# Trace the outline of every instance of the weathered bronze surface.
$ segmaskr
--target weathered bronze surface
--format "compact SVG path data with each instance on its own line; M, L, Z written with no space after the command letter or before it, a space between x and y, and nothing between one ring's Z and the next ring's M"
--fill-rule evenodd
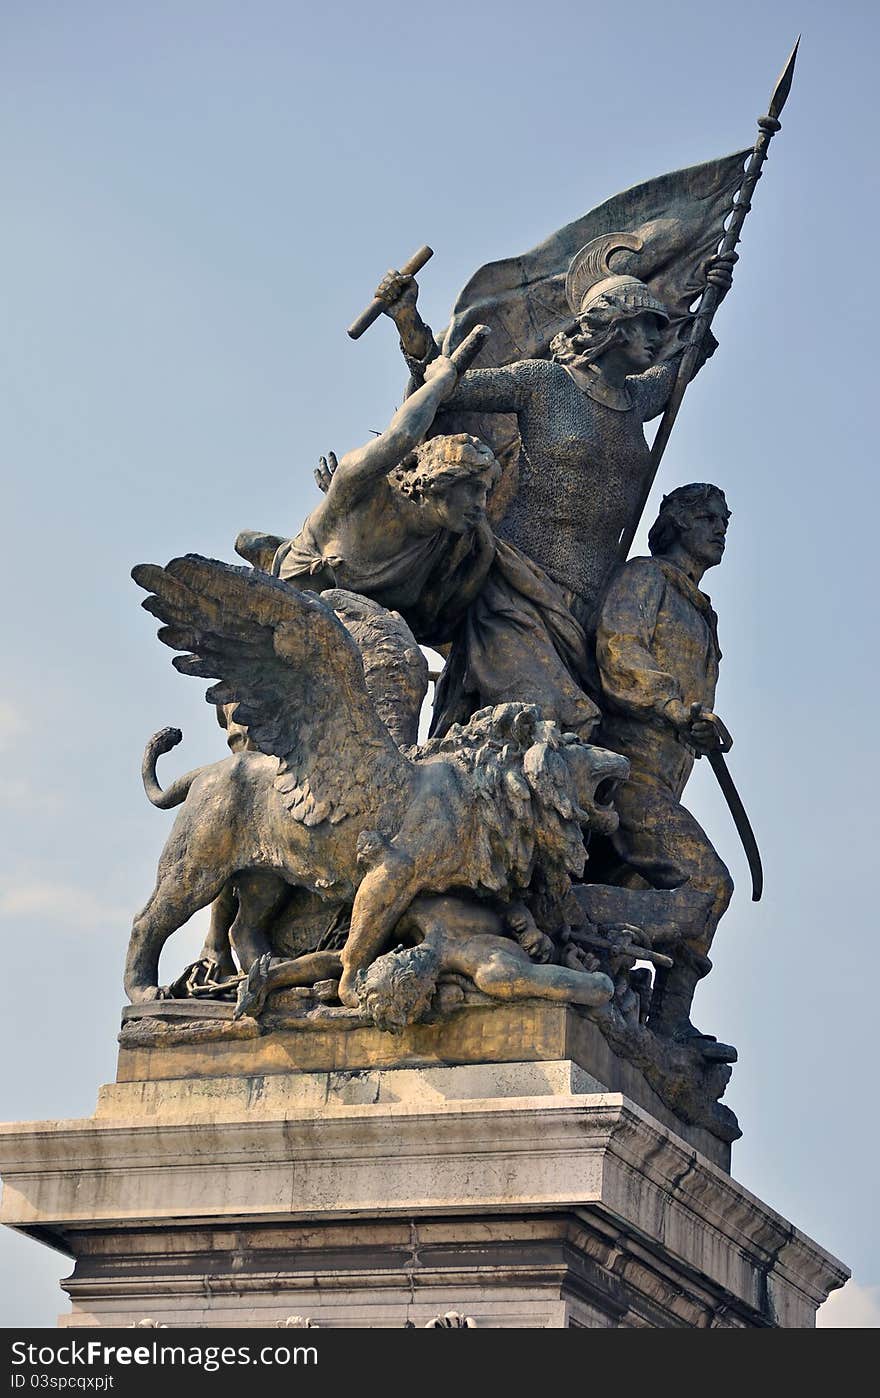
M731 877L698 823L679 802L696 758L719 745L719 721L713 711L720 656L716 618L708 596L698 588L705 571L722 560L730 514L722 491L708 484L694 484L678 488L665 498L649 536L651 558L633 559L620 568L610 582L597 621L597 656L604 702L602 741L631 761L630 778L618 794L619 827L609 838L622 864L656 888L677 888L686 882L712 899L703 928L677 946L674 968L657 970L650 1021L655 1032L678 1039L700 1038L688 1018L697 982L710 968L708 953L717 925L734 892Z
M728 870L680 799L696 756L709 755L729 798L760 893L758 848L722 761L730 739L713 709L720 657L715 616L700 580L723 556L729 510L717 486L687 485L667 495L650 536L651 557L614 564L638 521L653 471L644 425L665 411L655 468L686 385L716 347L708 326L731 281L736 241L790 81L791 59L745 172L746 151L651 180L573 221L527 255L482 267L458 298L447 331L436 339L418 312L415 274L433 254L427 246L384 280L349 332L355 338L384 311L396 324L411 375L408 396L384 432L338 460L329 452L315 473L322 496L294 538L244 531L235 543L245 568L193 555L133 570L179 671L216 681L209 690L232 754L161 788L155 762L182 738L175 728L154 735L144 756L144 790L158 808L181 807L161 858L156 887L130 934L120 1072L125 1076L336 1070L418 1062L507 1062L571 1056L602 1063L602 1078L722 1151L740 1131L720 1101L737 1051L692 1027L692 997L733 888ZM164 988L157 981L160 948L194 911L212 904L211 928L200 959ZM428 741L418 742L419 713L429 685L423 643L444 651Z
M586 862L581 825L608 832L616 823L615 811L596 792L626 775L626 761L562 733L533 706L513 703L485 711L409 758L397 746L368 689L360 649L329 603L264 574L190 556L162 569L146 564L134 571L141 585L155 589L146 605L166 623L159 634L168 645L193 651L175 662L184 672L227 676L208 693L214 703L242 697L235 712L259 751L242 751L217 764L179 779L163 797L165 805L184 804L159 865L156 889L133 928L125 984L132 1000L156 998L158 959L164 940L195 911L214 900L234 876L239 909L229 937L243 967L271 950L266 931L290 885L352 906L340 994L351 1004L354 974L379 951L418 892L463 886L496 899L520 897L537 877L551 900L563 898ZM375 683L393 681L418 648L400 620L381 634L387 665L367 664ZM180 735L164 734L152 743L159 750Z
M458 298L448 330L436 341L416 310L414 278L391 274L377 288L401 334L401 346L416 382L439 352L451 353L477 319L491 326L493 334L448 400L445 422L489 440L517 480L508 489L500 533L530 556L568 593L574 610L588 630L623 531L638 514L651 463L643 425L663 412L676 381L681 354L692 323L688 305L708 282L722 295L729 286L735 254L713 257L741 177L745 151L724 159L668 175L624 193L556 233L529 254L480 269Z
M428 366L425 383L405 402L384 434L337 462L332 452L318 479L326 494L295 538L280 544L269 567L281 579L301 587L350 589L402 613L420 643L451 646L450 659L437 692L432 733L441 736L480 707L509 701L527 690L534 702L565 728L588 736L599 714L585 690L592 669L585 634L568 609L565 594L520 550L495 536L486 517L487 497L500 472L491 449L468 433L424 439L441 405L455 389L468 338L452 359L438 357Z

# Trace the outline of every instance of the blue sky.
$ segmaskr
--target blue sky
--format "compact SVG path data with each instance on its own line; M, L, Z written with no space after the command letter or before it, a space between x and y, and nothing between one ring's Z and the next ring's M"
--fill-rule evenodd
M560 0L550 8L496 0L429 7L261 0L130 4L8 0L0 17L0 126L4 175L0 459L7 526L1 560L5 678L0 705L0 927L7 977L0 1118L88 1115L100 1083L113 1078L127 924L148 893L170 818L147 805L137 776L145 738L165 723L185 729L180 769L223 755L222 737L196 683L174 674L128 575L131 564L193 550L228 559L239 528L293 532L316 500L311 467L329 447L341 453L384 426L401 397L404 377L391 325L380 323L355 345L343 333L383 272L427 240L437 254L422 276L424 312L442 326L457 291L481 263L524 250L622 187L747 144L796 33L804 35L794 88L745 232L734 289L716 319L720 350L688 394L654 495L693 478L718 481L734 510L724 566L708 577L725 651L717 706L737 739L730 762L763 847L767 891L760 906L749 902L747 869L710 772L697 769L686 798L731 866L739 889L714 946L715 971L699 992L697 1021L741 1049L728 1097L746 1131L733 1156L736 1177L854 1268L861 1319L880 1315L873 1163L878 1152L871 979L877 783L875 533L877 10L871 3L739 3L732 13L695 1L618 7ZM4 1235L3 1324L53 1324L64 1261L30 1241ZM197 930L172 941L162 967L171 973L198 944Z

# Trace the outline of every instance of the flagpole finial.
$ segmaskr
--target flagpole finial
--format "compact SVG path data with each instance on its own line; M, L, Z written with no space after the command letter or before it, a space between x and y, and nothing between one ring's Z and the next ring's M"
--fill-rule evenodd
M626 560L635 535L639 519L645 507L687 386L695 370L701 348L721 298L717 287L708 280L693 318L690 340L679 362L678 374L651 448L651 468L643 487L638 511L621 534L618 546L618 558L621 563ZM800 39L799 35L774 89L767 114L758 119L759 134L744 174L719 251L723 254L734 253L745 218L751 208L751 200L773 137L781 128L779 117L791 88Z
M790 92L801 35L799 35L773 91L768 111L768 116L773 119L778 120Z

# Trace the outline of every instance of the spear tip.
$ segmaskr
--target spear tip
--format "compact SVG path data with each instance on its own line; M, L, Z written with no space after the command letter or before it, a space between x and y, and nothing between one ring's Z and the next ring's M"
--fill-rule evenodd
M799 34L797 39L773 92L770 103L768 114L771 118L778 119L786 102L792 83L796 59L801 36Z

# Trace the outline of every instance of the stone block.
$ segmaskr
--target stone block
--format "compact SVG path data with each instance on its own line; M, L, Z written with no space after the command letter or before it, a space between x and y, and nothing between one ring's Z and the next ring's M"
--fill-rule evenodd
M62 1325L126 1325L147 1315L172 1325L258 1326L300 1313L325 1326L401 1328L452 1309L473 1316L479 1326L526 1328L809 1327L828 1292L848 1276L842 1265L729 1177L728 1173L620 1092L606 1092L578 1062L563 1057L492 1065L482 1063L130 1079L103 1087L96 1112L89 1119L0 1126L0 1172L5 1183L0 1220L66 1252L76 1263L64 1285L73 1306Z

